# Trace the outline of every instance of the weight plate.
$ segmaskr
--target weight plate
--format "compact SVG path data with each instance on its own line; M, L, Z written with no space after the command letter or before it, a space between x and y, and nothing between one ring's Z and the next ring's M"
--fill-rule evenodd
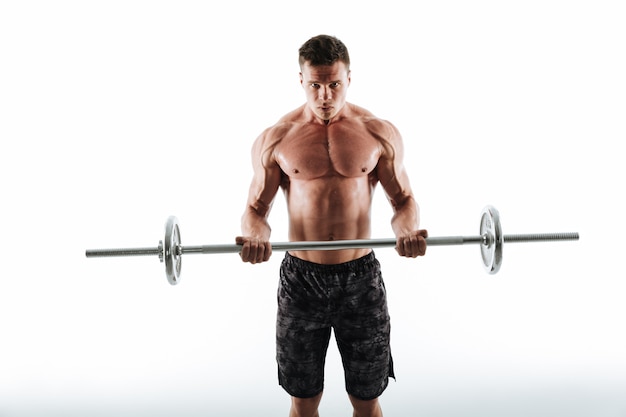
M165 227L165 233L163 247L163 254L166 270L166 274L168 281L171 285L175 285L180 281L181 263L181 254L179 250L181 243L180 230L177 218L174 216L170 216L167 220Z
M493 206L487 206L482 210L480 225L480 235L483 236L483 241L480 246L483 263L487 273L494 274L498 272L502 263L503 237L499 213Z

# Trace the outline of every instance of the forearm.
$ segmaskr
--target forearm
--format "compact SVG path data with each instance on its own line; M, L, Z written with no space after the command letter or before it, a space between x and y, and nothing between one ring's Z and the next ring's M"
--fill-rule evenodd
M248 206L245 211L241 219L241 229L244 236L252 237L258 239L268 241L271 234L271 228L266 215L259 213L259 211L253 207Z
M396 237L405 236L414 232L419 229L420 219L420 214L419 207L412 194L404 197L401 201L396 202L393 204L394 214L391 221L392 229Z

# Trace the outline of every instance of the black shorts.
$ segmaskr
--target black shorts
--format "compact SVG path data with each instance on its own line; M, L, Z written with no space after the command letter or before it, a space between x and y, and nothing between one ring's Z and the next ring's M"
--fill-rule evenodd
M278 293L278 309L276 330L278 373L279 383L291 396L303 398L316 396L323 391L325 359L332 327L344 367L346 389L349 394L361 400L371 400L381 395L388 385L389 377L394 377L393 364L390 348L390 323L386 299L386 293L379 264L373 252L361 258L338 265L323 265L302 260L286 254L281 266Z

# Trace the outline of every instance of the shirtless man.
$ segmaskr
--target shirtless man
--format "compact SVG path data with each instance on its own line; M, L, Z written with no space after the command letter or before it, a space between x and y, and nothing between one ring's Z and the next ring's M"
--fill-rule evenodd
M285 194L289 219L289 240L294 241L314 241L370 238L370 211L375 185L381 184L394 211L390 225L397 239L396 251L402 256L413 257L425 254L427 232L419 229L419 209L413 195L403 163L403 147L400 133L391 123L377 118L368 111L346 101L347 90L351 80L349 55L345 45L334 37L322 35L310 39L299 49L300 81L306 95L306 103L283 117L259 136L252 148L253 176L246 209L242 218L242 235L235 239L242 247L240 255L244 262L257 263L267 261L271 254L269 215L273 200L280 188ZM389 318L380 267L371 249L342 249L323 251L289 251L282 262L278 292L277 339L277 358L280 384L292 397L290 417L317 416L323 389L324 363L332 327L342 357L347 391L356 417L383 416L378 399L387 386L389 377L394 377L389 341Z

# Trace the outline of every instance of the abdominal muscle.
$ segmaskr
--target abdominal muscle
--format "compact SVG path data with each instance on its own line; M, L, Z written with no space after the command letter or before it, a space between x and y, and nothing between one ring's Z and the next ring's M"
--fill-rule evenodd
M333 241L351 239L366 239L370 237L370 209L373 190L368 175L349 178L338 175L305 180L291 180L285 190L289 215L289 240L294 241ZM290 254L304 260L322 264L338 264L359 258L368 254L372 249L342 249L340 250L289 251Z

